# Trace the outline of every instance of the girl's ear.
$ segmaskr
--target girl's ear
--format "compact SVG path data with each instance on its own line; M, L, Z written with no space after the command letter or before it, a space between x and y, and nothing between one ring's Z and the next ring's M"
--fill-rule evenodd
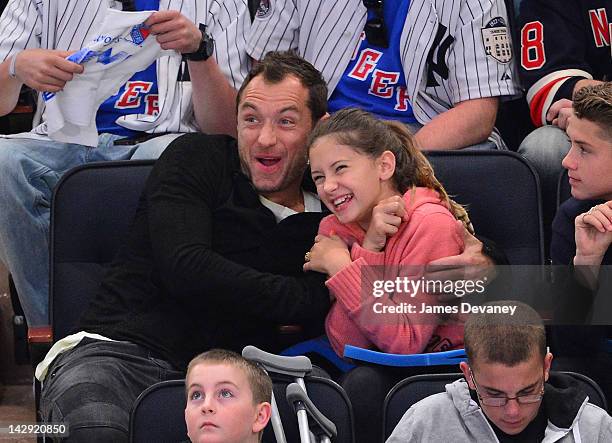
M395 171L396 165L396 159L394 154L390 151L386 150L379 156L376 162L379 170L379 178L382 180L389 180L393 175Z

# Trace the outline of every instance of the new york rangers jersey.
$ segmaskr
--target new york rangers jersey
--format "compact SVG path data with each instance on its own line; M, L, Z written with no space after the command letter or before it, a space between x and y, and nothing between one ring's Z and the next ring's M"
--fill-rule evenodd
M523 0L520 6L519 20L520 54L520 74L523 85L527 90L527 97L533 122L538 126L547 124L546 114L551 104L562 98L571 99L575 83L581 79L612 80L612 57L610 41L612 34L612 0Z

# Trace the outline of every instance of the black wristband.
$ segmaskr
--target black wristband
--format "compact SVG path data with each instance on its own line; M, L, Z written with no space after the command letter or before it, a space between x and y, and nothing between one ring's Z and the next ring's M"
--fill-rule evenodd
M201 40L200 45L196 51L191 53L186 53L182 55L186 60L197 61L205 61L213 55L214 51L214 39L210 35L206 33L207 26L203 24L200 24L199 27L201 34Z

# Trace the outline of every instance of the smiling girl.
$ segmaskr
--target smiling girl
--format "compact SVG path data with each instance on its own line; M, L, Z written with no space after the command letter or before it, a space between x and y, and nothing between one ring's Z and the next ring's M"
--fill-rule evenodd
M422 312L421 305L438 305L437 299L421 291L411 294L398 288L382 297L373 297L372 289L376 280L395 281L397 277L420 280L426 263L439 258L459 254L463 248L461 221L473 233L465 208L452 201L434 175L431 165L415 145L413 137L401 123L379 120L363 110L348 108L319 123L309 138L309 156L312 176L319 196L332 213L321 221L318 234L303 269L326 273L329 277L326 283L335 301L326 320L326 331L335 352L341 357L346 344L388 352L405 354L448 350L463 347L463 326L459 316L452 314L441 315Z

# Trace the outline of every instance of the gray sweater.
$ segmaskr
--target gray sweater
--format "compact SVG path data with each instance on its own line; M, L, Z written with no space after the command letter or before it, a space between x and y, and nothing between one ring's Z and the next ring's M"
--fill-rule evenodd
M422 442L433 443L437 442L470 443L499 442L495 434L479 405L471 398L467 383L462 379L446 385L446 392L430 396L413 405L404 415L387 441L389 443ZM555 375L550 378L547 384L544 400L548 414L548 422L543 443L561 442L570 443L612 442L612 418L602 409L588 402L588 397L579 394L567 376Z

